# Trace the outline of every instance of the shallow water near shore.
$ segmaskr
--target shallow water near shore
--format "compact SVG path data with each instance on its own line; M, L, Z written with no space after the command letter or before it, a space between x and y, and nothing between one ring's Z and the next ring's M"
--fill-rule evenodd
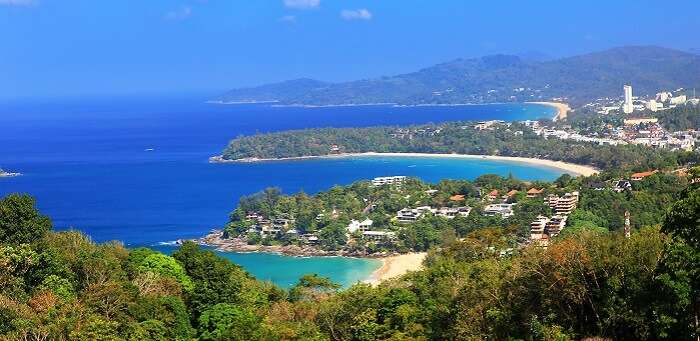
M39 209L51 217L57 229L73 228L86 232L96 241L119 240L131 247L202 236L211 229L223 225L241 195L249 194L276 185L287 193L303 190L311 194L331 187L378 176L397 175L415 176L433 182L446 178L472 179L484 173L511 174L523 179L552 180L562 173L556 169L502 161L391 157L369 157L266 162L246 164L208 164L208 157L219 154L230 139L242 134L314 127L353 127L487 119L519 120L553 116L554 109L546 106L513 104L445 107L411 107L373 106L318 108L274 107L267 105L228 105L206 104L203 98L136 98L138 99L54 101L0 103L0 167L8 171L23 173L20 177L0 179L0 196L15 192L28 193L36 197ZM316 267L319 273L332 273L335 268L352 268L356 266L323 258L304 265L293 265L304 260L263 256L252 254L234 258L260 278L289 283L275 276L278 263L288 268L299 268L294 278ZM349 283L367 275L337 275L340 282ZM363 269L367 264L361 259L357 266ZM318 265L330 261L328 268Z
M215 253L240 265L257 278L264 281L270 281L284 288L289 288L298 282L299 278L306 274L316 273L328 277L334 282L346 287L367 280L373 272L381 266L382 261L377 259L338 257L296 257L277 254L260 252L248 253L222 252L212 249ZM154 249L170 254L176 250L177 246L155 246Z

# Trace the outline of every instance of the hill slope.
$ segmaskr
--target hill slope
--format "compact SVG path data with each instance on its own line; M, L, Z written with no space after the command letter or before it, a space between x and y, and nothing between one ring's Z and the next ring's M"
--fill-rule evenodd
M321 105L382 103L419 104L479 103L512 101L517 102L542 100L557 97L566 97L570 103L579 104L596 98L621 95L623 83L633 83L635 94L653 93L659 90L700 85L700 55L665 48L645 46L629 46L572 57L542 62L524 60L517 56L497 55L471 59L459 59L429 67L416 72L393 76L339 83L328 83L307 79L295 80L249 88L235 89L215 99L226 102L257 101L278 101L285 104Z

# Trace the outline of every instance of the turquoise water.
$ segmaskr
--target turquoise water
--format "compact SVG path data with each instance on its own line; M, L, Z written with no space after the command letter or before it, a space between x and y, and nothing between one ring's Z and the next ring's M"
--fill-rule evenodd
M381 266L381 261L376 259L366 259L342 257L294 257L268 253L235 253L214 251L219 255L240 265L250 272L258 279L272 282L284 288L288 288L294 285L302 275L316 273L330 278L335 282L346 287L368 279L372 272ZM156 246L152 248L171 254L177 248L172 246Z
M547 106L510 104L444 107L409 107L375 106L320 108L284 108L265 105L224 105L206 104L200 99L141 98L133 99L89 100L0 103L0 166L10 171L22 172L25 176L0 179L0 196L14 192L24 192L36 196L40 210L51 217L57 229L73 228L86 232L96 241L119 240L130 246L150 246L183 238L196 238L225 223L229 212L235 208L239 197L276 185L288 194L302 190L312 193L359 180L388 175L409 175L436 182L443 178L472 179L484 173L511 174L522 179L552 180L562 172L555 169L498 161L394 157L363 157L266 162L247 164L208 164L207 157L220 153L230 139L242 134L312 127L352 127L409 124L444 121L497 119L518 120L553 116L555 110ZM372 262L337 259L308 260L270 255L229 255L258 277L282 283L315 269L344 283L350 283L369 274ZM281 275L286 268L291 275Z

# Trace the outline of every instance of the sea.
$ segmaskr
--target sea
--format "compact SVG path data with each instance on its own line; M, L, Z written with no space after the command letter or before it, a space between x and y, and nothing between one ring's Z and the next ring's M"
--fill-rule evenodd
M515 176L527 180L551 180L561 175L561 170L512 162L472 159L366 156L252 163L210 164L208 158L221 152L233 137L260 133L314 127L361 127L381 125L400 125L463 120L521 120L553 117L556 109L539 104L507 104L444 106L399 106L385 105L321 107L293 107L268 104L242 104L230 105L207 103L204 96L129 97L20 100L0 102L0 167L8 171L23 173L20 177L0 178L0 197L12 193L28 193L35 197L40 211L51 217L56 230L75 229L85 232L96 242L119 240L129 247L147 246L172 253L175 240L199 237L224 224L240 197L275 185L287 193L302 191L315 193L329 188L379 176L402 175L417 177L434 183L444 178L471 179L486 173ZM376 260L335 257L305 258L259 253L219 253L244 267L259 279L270 281L287 288L305 273L318 273L346 286L364 279L381 264Z

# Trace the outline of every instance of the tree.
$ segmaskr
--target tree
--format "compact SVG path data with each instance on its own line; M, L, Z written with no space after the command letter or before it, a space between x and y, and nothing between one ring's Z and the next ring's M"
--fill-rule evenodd
M139 267L139 269L144 272L153 272L165 276L169 276L175 278L180 284L185 292L193 291L194 285L190 277L185 272L183 267L172 257L159 253L154 253L144 258Z
M316 274L308 274L301 277L296 285L289 290L289 301L314 300L318 298L329 294L340 288L340 285L333 282L328 278L319 276Z
M38 240L52 228L52 223L48 217L40 214L35 206L35 201L31 196L20 194L12 194L0 200L0 242L14 244L28 243Z
M221 303L215 305L203 312L199 319L199 330L200 340L237 340L244 341L260 339L261 332L260 323L261 319L250 311L231 304Z
M700 340L700 265L700 212L700 188L696 185L689 188L682 193L681 199L672 205L666 216L663 226L662 231L672 236L675 240L667 248L662 262L659 280L670 299L670 304L667 308L667 314L671 316L678 321L677 325L669 328L669 334L681 338L691 337L696 340Z

